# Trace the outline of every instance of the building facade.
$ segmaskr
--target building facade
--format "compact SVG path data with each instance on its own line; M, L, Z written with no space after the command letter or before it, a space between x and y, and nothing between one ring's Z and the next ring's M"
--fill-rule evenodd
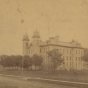
M44 69L48 70L48 69L52 68L52 63L51 65L50 59L47 54L47 52L48 52L54 49L58 49L61 54L62 54L62 58L64 59L64 64L61 66L62 67L68 69L82 70L85 69L83 60L81 58L84 54L84 49L81 45L81 44L76 41L72 40L71 42L65 42L59 41L59 36L51 37L50 36L49 40L47 40L44 42L43 43L41 39L40 41L40 36L38 31L36 31L38 30L34 31L32 38L32 40L30 43L29 38L29 37L26 33L23 37L23 51L24 55L29 55L31 58L34 54L41 55L43 58L44 59L42 64ZM59 66L59 68L57 68L57 69L61 68Z

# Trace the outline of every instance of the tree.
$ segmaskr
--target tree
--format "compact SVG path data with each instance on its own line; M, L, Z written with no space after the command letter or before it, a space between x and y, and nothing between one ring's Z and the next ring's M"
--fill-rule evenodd
M30 68L28 67L32 66L32 58L31 60L30 56L25 55L23 58L23 68ZM21 62L20 66L22 66L22 59Z
M82 59L86 64L88 68L88 53L84 54L84 56L82 58Z
M17 67L17 69L20 64L22 58L23 57L19 55L17 56L13 55L9 56L5 55L2 55L1 58L0 64L5 68L6 67L10 67L8 68L13 67L11 68L16 67Z
M51 60L53 67L54 72L55 71L58 65L59 66L62 64L63 60L63 58L61 58L62 54L60 53L59 53L58 49L54 49L54 50L47 52L48 56L52 59Z
M1 58L0 63L4 68L4 70L7 66L7 59L5 59L9 56L5 55L1 55L0 58Z
M7 68L8 66L9 68L14 66L14 61L13 57L15 56L11 55L13 56L7 56L4 60L4 62Z
M20 65L21 61L23 57L24 56L18 55L12 55L10 56L9 56L8 60L10 60L10 61L9 65L13 67L17 67L17 70Z
M35 67L36 70L36 66L39 66L39 68L42 64L43 60L42 56L36 55L38 54L34 54L32 58L32 63Z
M14 66L15 67L16 66L15 62L16 60L16 56L12 55L7 57L8 61L7 64L8 62L8 67L12 67L12 70Z
M15 57L15 66L17 66L17 70L20 65L21 61L23 57L24 56L18 55L16 56Z

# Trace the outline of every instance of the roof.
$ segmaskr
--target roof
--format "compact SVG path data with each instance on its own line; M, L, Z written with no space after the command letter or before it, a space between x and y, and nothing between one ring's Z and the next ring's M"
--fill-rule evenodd
M73 42L75 43L71 42L65 42L59 41L56 43L49 43L47 44L46 42L40 45L41 47L50 46L56 46L65 47L72 48L76 48L85 49L80 45L82 44L78 43Z

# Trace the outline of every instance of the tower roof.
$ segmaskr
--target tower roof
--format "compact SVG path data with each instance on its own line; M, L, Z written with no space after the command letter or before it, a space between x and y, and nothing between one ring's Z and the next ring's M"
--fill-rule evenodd
M28 37L27 32L23 37L23 41L29 41L29 35Z
M33 38L40 38L40 37L39 33L36 29L33 34Z

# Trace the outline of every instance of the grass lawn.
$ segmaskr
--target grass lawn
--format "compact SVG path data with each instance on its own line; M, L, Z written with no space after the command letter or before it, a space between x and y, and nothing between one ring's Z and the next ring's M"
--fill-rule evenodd
M36 77L42 78L51 79L64 80L70 81L83 82L88 82L88 71L74 71L76 72L70 71L58 71L54 72L48 71L26 71L26 69L24 72L24 76L30 77L34 77L38 78ZM21 71L15 71L17 70L13 71L15 70L12 70L8 71L0 71L0 74L12 75L21 76Z
M28 82L26 81L17 79L6 77L0 76L0 88L76 88L78 87L73 87L69 86L71 87L67 86L64 86L52 84L45 83L35 82L31 81L33 82L29 81Z

